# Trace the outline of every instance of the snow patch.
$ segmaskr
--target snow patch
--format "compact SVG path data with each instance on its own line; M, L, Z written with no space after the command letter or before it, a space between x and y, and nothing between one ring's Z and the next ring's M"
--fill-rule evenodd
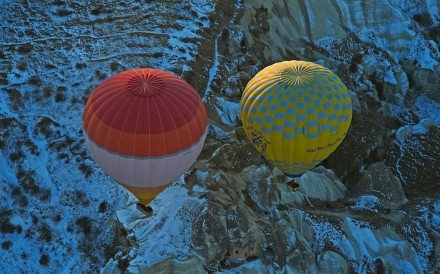
M435 121L438 127L440 127L440 103L435 101L430 98L426 96L423 95L416 98L415 106L416 110L415 111L417 115L421 118L429 118Z
M151 204L154 210L153 216L149 217L142 216L137 210L134 205L129 205L117 212L117 218L129 233L128 237L134 239L139 246L133 248L136 254L135 258L131 261L128 270L134 273L139 269L148 269L148 267L160 261L170 257L174 257L180 260L188 259L191 254L192 228L192 224L200 211L206 206L206 200L195 196L188 196L188 190L183 186L184 180L182 176L173 184L159 194ZM196 191L192 194L201 194L200 193Z
M378 212L377 208L380 204L379 198L375 196L371 195L366 195L358 198L355 205L350 207L356 210L368 210L374 212Z

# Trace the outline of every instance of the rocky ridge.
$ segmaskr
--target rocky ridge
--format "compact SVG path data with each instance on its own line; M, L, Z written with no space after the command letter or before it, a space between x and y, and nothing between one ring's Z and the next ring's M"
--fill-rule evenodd
M439 20L434 1L426 1L416 4L406 4L399 1L371 1L366 4L356 1L281 1L245 1L241 15L232 25L224 26L218 37L218 72L208 87L210 93L206 95L212 128L203 153L192 172L186 174L184 188L204 202L200 213L193 216L190 261L201 260L204 271L252 273L252 271L287 272L347 273L434 272L439 270L439 189L440 177L438 172L439 148L439 122L435 112L423 112L416 104L422 98L438 110L439 95L434 92L439 74ZM345 141L322 165L296 179L288 178L260 157L244 137L238 115L240 94L247 82L258 70L271 63L288 59L298 59L318 62L334 70L346 83L352 93L354 108L353 122ZM188 269L200 270L199 265L190 264ZM157 265L169 265L165 260Z

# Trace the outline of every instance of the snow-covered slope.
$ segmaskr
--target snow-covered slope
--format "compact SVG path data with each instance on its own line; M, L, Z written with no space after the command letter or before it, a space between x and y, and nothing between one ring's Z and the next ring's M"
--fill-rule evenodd
M0 265L1 272L62 273L173 273L177 272L198 273L285 273L364 273L375 272L398 273L434 273L440 270L440 128L440 81L439 53L440 33L439 2L434 0L414 1L383 0L379 1L336 0L210 1L8 1L0 1ZM153 67L173 72L195 86L206 103L210 120L210 131L202 153L192 169L164 191L151 203L155 214L148 218L135 208L136 199L120 187L91 160L82 139L81 114L87 97L102 80L120 71L136 67ZM239 117L241 91L252 76L266 65L286 59L301 59L320 63L335 71L351 89L354 105L354 119L346 139L340 147L323 165L295 180L287 177L261 158L245 138Z
M118 236L112 223L116 209L125 204L127 193L100 170L91 159L83 143L81 119L84 103L91 91L105 78L124 69L140 67L153 67L173 72L180 76L190 69L189 64L197 55L202 30L210 26L208 16L214 9L213 4L205 1L161 2L88 1L0 1L0 8L0 170L0 222L1 226L0 272L16 273L17 270L32 273L84 273L97 272L118 248Z

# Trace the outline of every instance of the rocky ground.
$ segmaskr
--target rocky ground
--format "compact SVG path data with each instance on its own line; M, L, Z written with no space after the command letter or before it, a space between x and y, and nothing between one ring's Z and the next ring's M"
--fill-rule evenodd
M205 2L201 1L117 4L69 4L54 0L43 12L30 4L2 4L27 16L6 17L7 39L0 39L1 72L1 129L0 180L4 182L1 213L4 217L1 226L5 238L0 251L28 266L36 262L41 268L66 269L77 272L101 269L103 273L119 272L146 273L185 271L240 273L268 272L369 273L434 273L440 271L440 97L440 69L439 63L440 26L437 1L354 1L275 0L271 1ZM152 202L155 214L148 218L136 211L133 198L112 183L88 157L80 132L80 114L87 96L99 82L117 71L136 66L154 66L177 73L195 87L207 105L210 121L210 131L202 153L192 169ZM246 139L239 118L240 96L248 80L266 65L291 58L322 63L339 75L352 93L354 111L352 124L344 142L322 165L298 178L288 178L263 159ZM18 253L22 245L15 240L37 244L36 254ZM37 18L40 28L35 28L35 21L16 18ZM84 266L73 266L83 260Z

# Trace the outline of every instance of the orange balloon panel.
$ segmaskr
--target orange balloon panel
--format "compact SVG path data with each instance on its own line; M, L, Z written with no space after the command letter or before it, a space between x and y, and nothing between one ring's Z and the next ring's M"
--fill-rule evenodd
M189 168L199 155L204 143L207 132L207 116L204 104L193 87L175 75L159 70L145 68L125 71L111 77L98 86L88 99L83 114L83 129L86 144L94 160L111 176L122 185L133 192L140 200L147 201L146 196L152 197L161 189L183 174Z

